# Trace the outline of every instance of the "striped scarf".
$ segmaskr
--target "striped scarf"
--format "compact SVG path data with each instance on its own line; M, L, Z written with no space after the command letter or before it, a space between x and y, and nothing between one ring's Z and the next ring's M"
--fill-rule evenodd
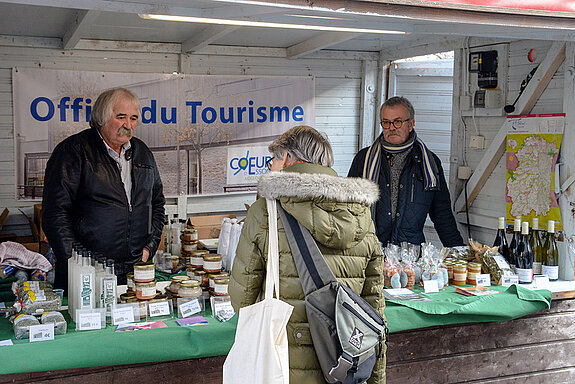
M401 145L395 145L385 142L383 136L383 132L369 148L366 154L363 171L363 177L377 183L380 171L382 158L382 148L392 154L404 151L412 147L416 143L421 149L423 161L422 168L425 179L424 191L438 190L438 169L431 153L422 141L418 138L416 133L413 130L407 142Z

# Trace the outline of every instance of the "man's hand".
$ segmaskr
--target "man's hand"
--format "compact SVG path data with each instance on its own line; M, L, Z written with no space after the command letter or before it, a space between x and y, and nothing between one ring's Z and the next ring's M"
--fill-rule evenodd
M145 248L143 250L142 260L143 262L147 262L150 256L150 252L149 249Z

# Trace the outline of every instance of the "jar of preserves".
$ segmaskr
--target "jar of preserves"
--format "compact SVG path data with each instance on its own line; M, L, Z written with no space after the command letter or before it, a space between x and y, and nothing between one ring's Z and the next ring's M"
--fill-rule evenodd
M222 255L216 254L205 254L203 260L204 258L204 262L203 269L208 273L217 273L221 272L222 266Z
M207 272L203 270L199 269L198 269L194 271L194 279L200 282L200 285L207 288L209 285L209 281Z
M171 261L171 266L172 270L175 270L178 266L180 262L180 257L176 255L171 255L170 259Z
M195 241L189 241L191 242L186 241L182 241L181 245L181 249L186 252L192 252L196 250L197 250L197 245L198 241L197 240Z
M467 267L467 284L470 285L475 285L476 281L477 275L481 273L481 263L474 262L470 262Z
M157 281L153 280L149 282L141 282L143 283L137 282L136 285L136 297L140 300L148 300L153 299L156 295L156 282Z
M120 295L120 303L123 304L135 302L137 301L136 291L129 291L125 293Z
M229 277L221 277L223 278L218 278L214 280L214 295L219 296L227 296L228 294L228 289L229 281L230 281Z
M190 262L190 266L198 269L202 269L204 265L204 258L203 256L208 253L207 251L203 251L199 250L201 251L194 251L191 253Z
M135 286L134 277L134 273L132 272L130 272L126 274L127 284L127 291L130 292L135 292Z
M196 268L192 267L188 267L186 270L187 274L187 276L193 279L194 279Z
M147 315L147 302L148 304L149 300L138 300L139 307L140 319L145 319Z
M216 278L220 278L229 277L229 273L225 272L219 272L221 273L214 274L210 274L208 275L209 283L209 290L212 291L214 290L214 281Z
M453 265L453 284L457 286L464 286L466 285L467 275L467 263L461 262L459 262Z
M199 281L195 280L186 280L181 283L179 292L177 296L184 298L198 298L202 296L202 290Z
M139 262L134 265L134 281L137 283L144 283L152 281L155 279L155 265L150 262Z
M445 260L443 263L443 264L447 270L448 276L448 283L451 284L453 283L453 265L454 265L452 260Z
M181 240L185 242L189 242L198 241L198 232L196 229L187 227L182 230L181 236Z
M175 275L177 276L173 276L170 278L171 282L167 289L172 292L177 294L181 285L182 280L183 281L190 280L190 276L179 275Z

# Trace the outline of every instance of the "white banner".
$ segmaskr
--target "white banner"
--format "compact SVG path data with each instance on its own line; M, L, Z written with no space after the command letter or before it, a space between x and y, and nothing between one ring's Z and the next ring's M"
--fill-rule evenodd
M226 152L228 148L242 148L237 156L246 156L245 149L250 149L251 157L258 146L258 156L267 155L260 151L289 128L298 125L314 125L314 79L309 77L271 77L215 76L64 71L26 68L14 68L13 75L14 125L17 186L16 196L20 199L37 199L41 197L45 165L53 148L66 137L87 128L92 107L98 95L106 89L121 87L129 89L139 96L142 105L141 118L135 134L152 149L159 167L166 195L205 193L221 193L225 191L242 190L257 183L257 178L239 178L240 172L230 178L230 162ZM267 168L260 168L260 175Z

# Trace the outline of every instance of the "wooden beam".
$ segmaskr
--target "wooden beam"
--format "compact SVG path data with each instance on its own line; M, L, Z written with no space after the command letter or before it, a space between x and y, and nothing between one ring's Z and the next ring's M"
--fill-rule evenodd
M295 59L331 46L354 38L360 35L360 33L338 32L326 32L287 48L287 57L291 59Z
M75 14L74 19L70 24L68 29L63 36L62 41L63 49L69 50L70 49L74 49L81 38L85 30L91 25L92 25L96 18L100 15L100 11L88 10L90 11L79 11Z
M555 42L549 50L544 60L542 61L532 79L520 97L516 104L516 108L517 114L525 114L529 113L547 86L565 57L565 42ZM468 182L468 187L469 195L466 203L463 191L459 196L456 202L455 209L456 212L466 212L466 207L470 207L472 203L477 196L501 157L505 151L505 146L507 131L506 124L503 124L483 157L476 168Z
M181 49L182 53L189 53L194 52L203 48L223 37L236 30L240 27L236 26L222 25L212 25L206 27L192 37L183 42Z

